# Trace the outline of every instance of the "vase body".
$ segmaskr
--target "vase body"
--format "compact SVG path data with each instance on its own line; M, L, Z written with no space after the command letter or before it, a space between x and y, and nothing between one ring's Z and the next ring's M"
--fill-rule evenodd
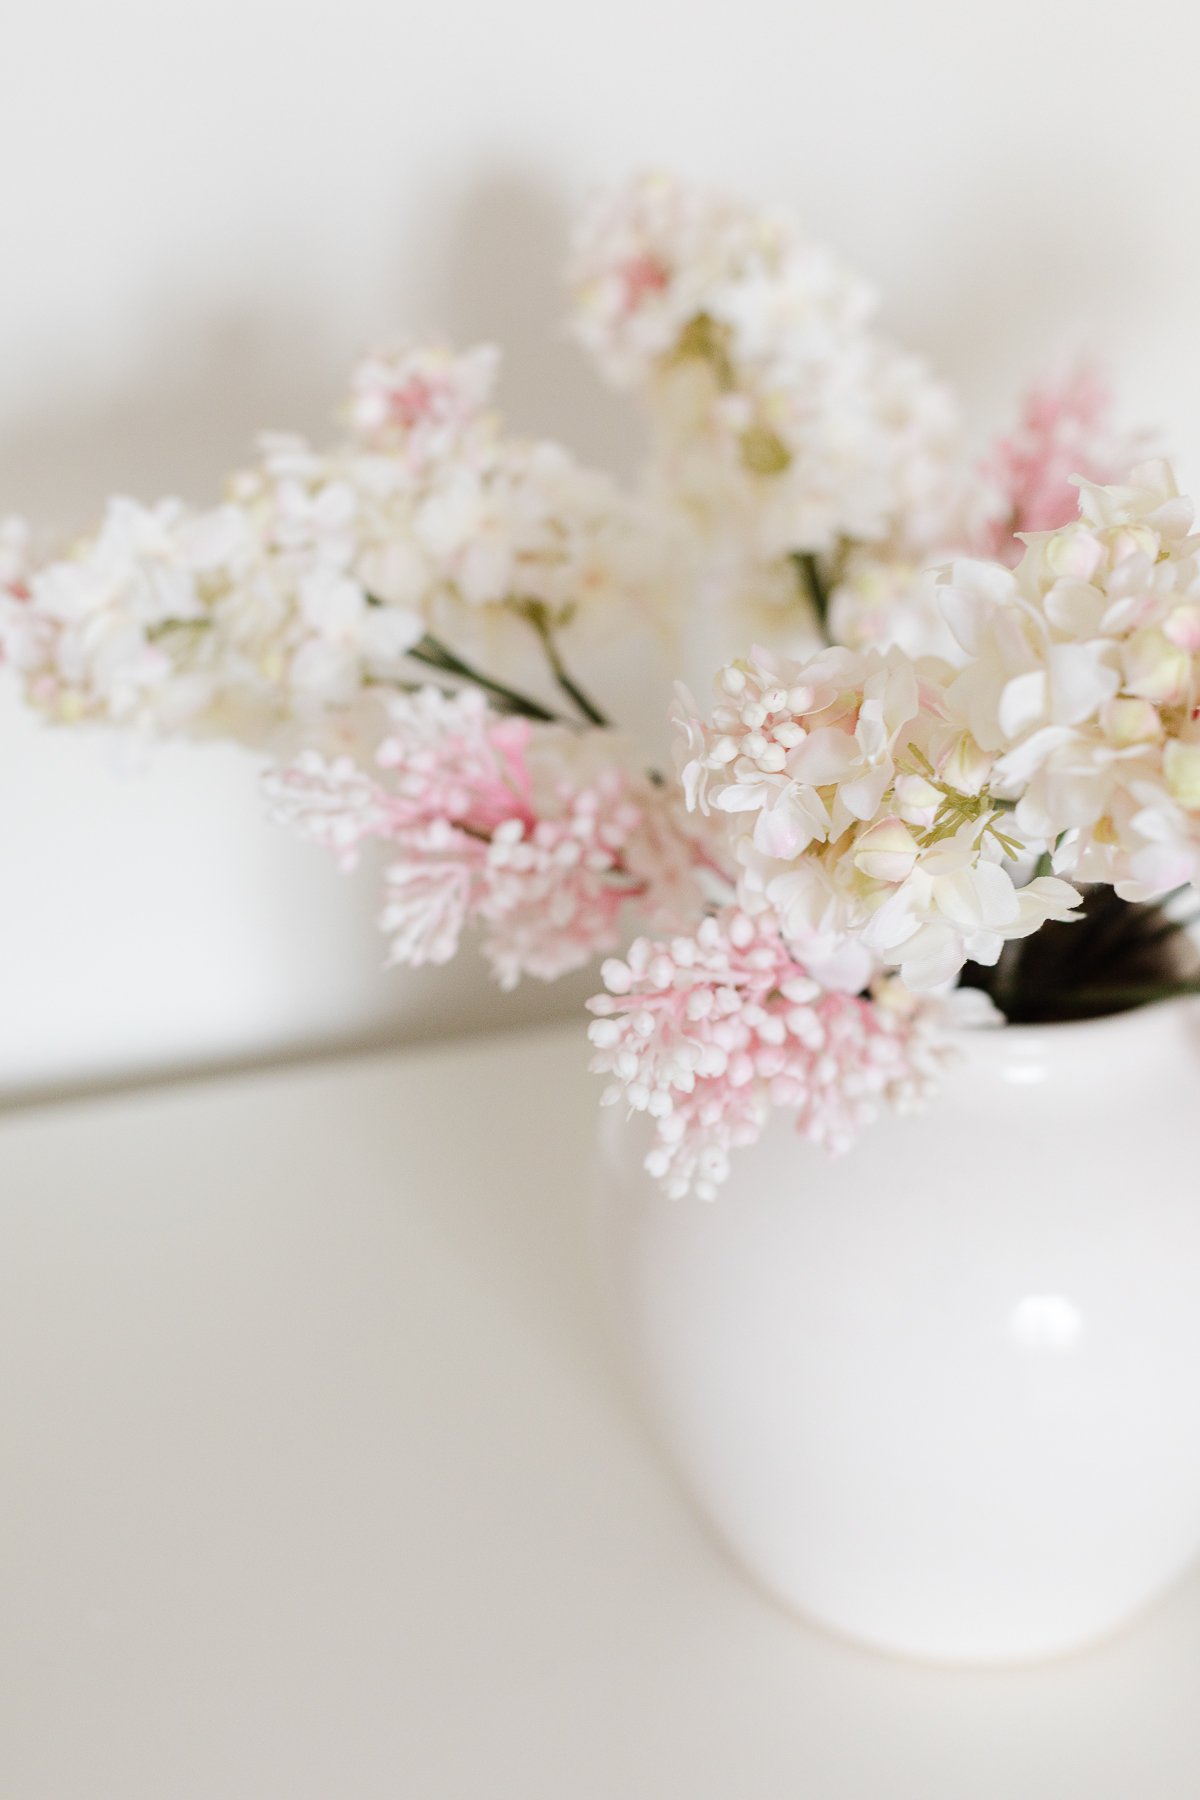
M882 1650L947 1662L1015 1662L1066 1652L1108 1634L1152 1600L1200 1551L1200 1002L1187 1000L1082 1024L965 1032L938 1096L920 1117L881 1120L837 1161L803 1143L780 1115L757 1146L740 1153L716 1202L669 1201L642 1170L645 1120L603 1114L593 1238L617 1335L658 1432L699 1509L746 1570L783 1603L845 1636Z

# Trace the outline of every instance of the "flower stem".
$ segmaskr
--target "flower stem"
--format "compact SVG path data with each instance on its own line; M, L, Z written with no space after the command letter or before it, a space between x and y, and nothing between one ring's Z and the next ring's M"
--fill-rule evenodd
M833 643L829 626L829 593L817 556L811 552L794 552L790 557L803 590L813 606L823 641L829 646Z
M405 653L409 659L436 670L453 675L478 687L502 702L506 710L540 722L563 722L557 714L534 699L488 677L451 651L437 639L428 634Z
M611 722L589 697L567 670L556 640L546 607L538 601L519 602L517 609L529 622L537 634L557 685L576 707L584 719L598 728L608 728Z

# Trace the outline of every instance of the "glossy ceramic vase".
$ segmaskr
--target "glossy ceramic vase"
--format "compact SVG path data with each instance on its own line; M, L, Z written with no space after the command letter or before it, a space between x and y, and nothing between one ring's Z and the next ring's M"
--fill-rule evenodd
M1110 1634L1153 1600L1200 1552L1200 1001L1183 1000L1089 1023L965 1032L940 1094L921 1117L877 1123L845 1158L829 1161L776 1118L757 1147L742 1153L716 1202L669 1201L641 1170L645 1122L605 1112L593 1223L596 1250L619 1341L659 1434L695 1504L749 1575L788 1607L846 1637L888 1652L949 1663L1010 1663L1067 1652Z

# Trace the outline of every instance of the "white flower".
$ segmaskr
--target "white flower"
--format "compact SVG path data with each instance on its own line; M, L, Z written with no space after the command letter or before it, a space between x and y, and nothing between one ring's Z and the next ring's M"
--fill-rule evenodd
M581 468L559 445L506 436L488 404L497 357L487 348L457 356L437 345L370 357L355 374L350 441L323 451L290 433L265 436L255 465L232 478L227 504L199 514L172 500L150 509L120 498L110 503L99 532L68 555L29 569L10 531L12 575L1 587L0 630L7 659L21 674L29 697L54 718L102 717L157 729L238 729L258 739L293 721L329 736L355 711L368 731L371 689L413 678L405 658L429 635L474 653L471 619L488 610L503 617L523 650L536 652L538 634L581 620L598 630L619 628L653 604L663 536L607 477Z
M751 565L799 551L834 551L842 542L891 540L898 551L954 540L947 520L961 510L962 492L956 413L949 396L917 360L898 351L871 329L873 294L829 250L806 240L786 215L745 207L662 176L647 176L600 200L577 232L570 273L574 329L612 381L641 391L655 421L654 482L661 495L712 530L736 537Z
M964 825L952 839L933 848L909 872L869 920L862 933L863 942L889 966L897 968L906 987L915 992L937 987L955 978L966 959L989 967L995 964L1006 941L1031 935L1050 919L1070 920L1081 897L1072 886L1052 876L1041 876L1018 888L1008 868L993 859L999 847L981 843L977 826Z
M702 750L682 772L686 788L723 812L755 814L753 844L762 854L784 860L796 856L812 843L838 838L853 822L873 819L897 772L893 754L901 734L919 713L916 669L904 656L829 650L802 666L785 664L760 651L749 663L730 665L718 679L719 701L708 731L693 739Z
M742 209L721 198L689 188L663 173L649 173L610 193L599 196L574 229L568 278L573 304L572 325L580 341L596 356L608 377L621 386L640 381L652 365L673 350L684 327L701 311L711 290L743 252L747 223Z
M947 562L948 556L930 549L924 567L905 556L862 548L851 553L844 562L830 600L830 630L835 640L857 650L900 648L910 657L955 658L955 641L939 608L939 592L935 565Z
M127 723L178 726L196 715L210 699L214 683L205 640L208 598L220 558L237 535L225 508L208 518L194 518L176 501L166 501L151 510L119 497L108 504L99 533L72 557L31 570L23 580L21 604L8 606L3 623L6 653L25 678L30 697L56 718L69 719L104 714Z
M414 475L426 466L452 457L472 432L488 433L494 426L487 409L496 383L500 352L486 344L457 355L448 345L406 345L369 354L354 370L346 417L357 440L366 448L397 456Z
M878 966L898 967L907 986L925 988L949 981L967 959L994 963L1004 942L1035 930L1047 917L1068 917L1079 896L1067 883L1050 876L1018 886L1017 866L1046 847L1010 818L1011 802L994 797L989 785L993 760L964 728L953 707L954 671L915 663L895 648L887 653L831 650L798 665L760 652L723 670L716 683L718 702L709 725L684 718L687 745L682 778L688 803L726 813L739 867L739 899L749 915L772 914L795 953L829 986L859 991Z
M1031 535L1024 558L1014 573L986 564L956 564L942 598L948 620L968 661L949 692L980 745L998 754L993 775L999 791L1019 796L1015 820L1023 831L1057 842L1055 868L1085 880L1113 882L1125 898L1149 899L1195 877L1200 863L1200 796L1191 775L1200 701L1200 540L1190 534L1192 512L1167 465L1155 462L1136 469L1127 484L1111 488L1080 482L1080 520L1054 531Z

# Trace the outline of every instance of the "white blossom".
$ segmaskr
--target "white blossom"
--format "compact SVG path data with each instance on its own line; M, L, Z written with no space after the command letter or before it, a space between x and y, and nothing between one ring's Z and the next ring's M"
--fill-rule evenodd
M708 723L685 719L682 779L689 804L727 814L739 869L739 896L748 913L771 912L796 956L826 984L857 992L878 966L897 967L906 985L919 990L952 980L967 959L993 964L1006 940L1027 935L1049 918L1069 917L1080 896L1066 882L1044 875L1028 883L1017 876L1047 846L1008 818L1011 802L991 788L994 758L970 735L954 705L954 672L940 664L915 662L898 650L855 652L835 648L801 664L759 653L722 671L717 683L718 702Z
M1200 800L1194 774L1200 746L1200 541L1191 532L1192 512L1166 463L1152 463L1136 469L1127 484L1107 488L1080 483L1080 520L1055 531L1030 535L1024 559L1012 573L994 564L957 563L948 575L942 605L966 660L950 691L977 741L995 757L995 780L1018 797L1017 826L1040 838L1058 841L1053 862L1060 874L1113 883L1125 899L1149 899L1200 877Z

